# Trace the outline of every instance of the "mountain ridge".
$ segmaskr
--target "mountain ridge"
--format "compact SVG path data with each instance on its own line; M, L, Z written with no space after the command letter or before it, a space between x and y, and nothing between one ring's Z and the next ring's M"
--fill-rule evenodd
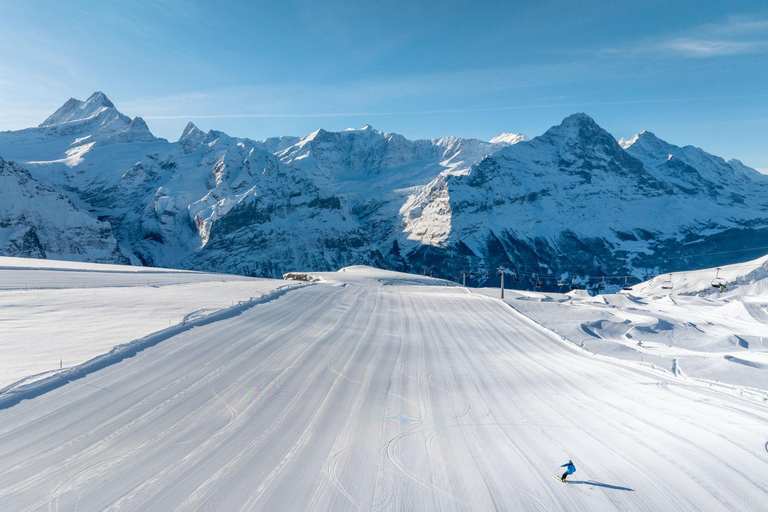
M64 194L94 217L108 221L120 245L134 263L272 276L296 269L329 270L359 262L408 272L428 268L445 277L456 277L462 268L490 268L499 264L525 272L547 274L641 273L674 270L676 258L685 264L697 264L686 255L686 244L730 233L737 245L766 234L766 177L735 160L727 161L691 146L676 147L646 132L618 141L585 113L573 114L534 139L509 132L488 141L450 137L410 140L398 134L381 132L368 125L335 133L321 129L301 137L283 136L261 140L233 137L216 130L204 132L189 122L175 143L154 137L141 117L125 117L104 94L96 92L84 102L69 100L37 128L0 133L0 155L23 162L34 178ZM661 264L640 265L651 257Z

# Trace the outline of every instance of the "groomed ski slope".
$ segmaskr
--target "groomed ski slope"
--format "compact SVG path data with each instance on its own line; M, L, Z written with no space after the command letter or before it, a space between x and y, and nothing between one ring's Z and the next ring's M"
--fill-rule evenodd
M594 356L561 340L497 300L442 283L360 268L325 276L327 282L298 288L226 320L195 327L124 360L38 397L0 411L0 510L156 510L334 510L532 510L664 510L768 510L767 406L700 386L682 385L666 374L635 363ZM551 478L570 457L578 468L569 486Z

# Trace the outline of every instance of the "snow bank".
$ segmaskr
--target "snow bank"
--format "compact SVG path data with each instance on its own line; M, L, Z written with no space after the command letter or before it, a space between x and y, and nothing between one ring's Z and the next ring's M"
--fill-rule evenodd
M167 271L124 266L0 258L0 354L0 388L41 378L59 370L60 364L65 369L79 365L117 346L235 305L298 284L283 281L191 272Z
M407 286L411 285L422 286L459 286L454 282L422 275L385 270L363 265L357 265L342 268L336 272L320 272L302 273L324 283L338 285L379 283L385 285Z
M0 256L0 270L7 269L29 270L38 269L77 270L92 272L115 272L146 273L150 272L155 273L165 272L166 273L195 273L191 271L150 267L120 265L89 263L74 261L68 261L10 257L4 257Z

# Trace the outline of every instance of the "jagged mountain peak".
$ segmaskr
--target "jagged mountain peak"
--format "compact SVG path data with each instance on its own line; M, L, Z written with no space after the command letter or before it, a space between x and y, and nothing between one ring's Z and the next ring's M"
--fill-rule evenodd
M38 127L46 127L88 119L93 117L109 109L113 109L117 112L113 103L108 99L104 93L99 91L95 92L84 102L73 98L71 98L66 102L42 123Z
M203 133L202 132L191 120L185 127L183 131L180 139L183 139L190 136L190 135L199 132Z
M209 144L217 142L226 142L228 143L236 141L234 140L236 139L221 131L215 130L211 130L206 134L205 142Z
M594 131L604 131L596 121L583 112L578 112L572 114L563 119L561 123L553 128L558 128L562 131L579 131L583 130Z
M114 104L110 101L104 93L100 91L96 91L85 101L84 105L97 105L102 106L108 108L115 108Z
M312 151L317 152L334 151L339 148L335 147L340 144L345 147L345 151L351 150L351 147L357 147L361 149L371 144L378 144L385 143L392 134L385 134L374 129L370 125L366 125L359 129L347 129L340 131L329 131L322 128L308 134L297 141L293 146L294 150Z
M502 143L515 144L526 141L530 140L530 138L524 134L520 133L509 132L505 132L493 138L488 142L493 143Z
M581 112L577 112L566 117L562 121L560 126L582 126L599 127L599 126L594 119L585 113Z
M639 158L642 155L649 159L651 155L655 155L656 160L667 160L671 157L679 157L681 151L693 150L696 152L703 153L703 151L690 146L683 148L674 145L660 138L650 131L646 130L642 130L630 139L622 139L623 143L620 144L627 152Z
M570 141L577 144L584 145L591 145L595 143L604 143L610 141L618 145L613 136L601 127L589 116L583 113L576 113L565 117L561 123L550 128L542 135L533 140L553 142L554 141Z
M166 139L158 139L152 134L143 118L137 116L123 129L116 134L109 137L101 142L103 144L107 144L113 142L153 142Z
M636 144L647 146L669 146L670 144L656 136L653 132L644 129L629 139L623 138L619 139L619 145L626 150Z
M623 148L622 149L626 150L630 147L635 143L636 143L639 138L639 134L635 134L635 135L628 139L623 137L618 140L619 145Z
M312 132L301 138L300 142L302 143L306 142L310 142L316 139L317 138L321 137L328 133L325 129L321 128L318 129Z
M560 124L552 127L540 136L532 139L533 146L529 150L536 151L543 146L551 146L556 152L583 158L599 153L623 160L626 155L622 155L623 151L618 142L611 134L601 127L589 116L583 113L577 113L566 117ZM505 149L507 151L527 145L518 144Z
M190 148L202 144L206 140L207 134L198 128L191 120L186 126L183 131L178 142L184 147Z
M498 179L505 183L503 187L510 187L514 184L551 193L550 188L561 190L576 190L584 186L602 191L600 183L605 180L611 183L612 193L624 186L654 194L663 187L645 172L642 162L624 151L610 133L603 129L589 115L578 113L567 117L558 125L554 126L541 135L528 142L510 145L493 153L483 160L473 165L465 182L472 187L487 187L489 182Z
M66 119L72 116L83 103L83 102L74 98L70 98L50 116L45 121L38 126L43 127L59 123L62 119Z
M341 131L342 132L372 132L381 133L370 125L371 124L365 124L364 126L360 128L356 128L350 127Z
M149 129L146 123L142 117L137 116L132 120L130 125L129 126L130 129L139 130L146 130L148 131Z

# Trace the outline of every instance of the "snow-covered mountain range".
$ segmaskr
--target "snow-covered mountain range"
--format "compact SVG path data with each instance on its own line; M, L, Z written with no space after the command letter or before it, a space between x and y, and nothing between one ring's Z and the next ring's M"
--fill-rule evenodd
M260 141L235 137L213 130L205 134L190 122L176 143L154 137L142 119L124 116L101 92L82 102L72 98L38 127L0 133L0 156L6 160L0 168L3 185L0 207L0 254L105 261L230 272L273 278L294 269L331 270L356 263L417 272L430 268L438 276L456 278L461 269L491 269L501 264L523 273L575 276L658 272L727 263L756 257L756 252L731 252L768 244L768 177L734 160L727 162L697 148L672 146L647 131L618 142L585 114L573 114L537 138L507 132L487 142L453 137L414 141L367 127L336 132L320 130L303 137L283 136Z

